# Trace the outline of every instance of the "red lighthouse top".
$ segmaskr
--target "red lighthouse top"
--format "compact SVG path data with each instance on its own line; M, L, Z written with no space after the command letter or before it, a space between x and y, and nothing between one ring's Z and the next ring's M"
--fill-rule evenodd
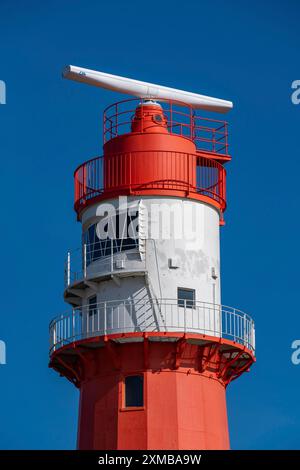
M104 155L90 160L79 166L75 172L75 208L79 217L82 210L89 205L97 201L122 195L160 195L191 198L201 200L216 207L222 215L226 207L225 186L226 171L223 164L231 159L228 150L228 127L226 122L198 116L192 106L166 101L160 104L152 100L129 99L116 103L105 109L103 117L103 129Z
M159 133L168 134L168 121L166 117L160 104L159 104L151 100L139 104L136 108L134 116L132 118L131 128L131 132L136 133Z

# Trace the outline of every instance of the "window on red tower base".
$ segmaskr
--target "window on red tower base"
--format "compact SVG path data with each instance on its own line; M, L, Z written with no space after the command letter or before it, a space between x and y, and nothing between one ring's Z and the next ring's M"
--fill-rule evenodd
M144 390L144 379L142 375L132 375L125 377L124 384L124 404L125 408L136 407L143 407L144 405L143 388Z

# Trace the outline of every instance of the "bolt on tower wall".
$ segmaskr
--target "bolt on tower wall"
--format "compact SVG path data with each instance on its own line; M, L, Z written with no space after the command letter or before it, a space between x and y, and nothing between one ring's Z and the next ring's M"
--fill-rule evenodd
M254 360L254 324L249 316L239 310L221 305L219 234L225 208L225 164L228 160L227 123L198 117L191 106L168 101L161 104L152 100L125 100L105 109L103 128L104 154L81 165L75 172L75 209L82 226L82 245L80 249L67 255L64 299L72 306L70 311L54 319L50 325L51 346L50 353L50 366L73 382L80 390L78 449L228 449L229 443L225 391L227 385L250 367Z

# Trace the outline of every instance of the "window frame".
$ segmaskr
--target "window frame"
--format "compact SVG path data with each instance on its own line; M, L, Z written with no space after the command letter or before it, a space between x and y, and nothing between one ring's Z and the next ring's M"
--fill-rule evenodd
M182 287L177 287L177 303L178 307L184 308L195 309L196 307L196 290L194 289ZM179 295L179 291L192 292L193 294L193 299L189 300L180 298ZM180 303L180 301L182 302L184 303Z
M129 373L123 376L121 381L120 384L120 411L141 411L145 410L146 392L146 377L144 373L139 371L135 372ZM134 377L132 376L138 376L142 377L143 381L143 388L142 393L143 401L143 405L139 406L126 406L126 378L130 377Z

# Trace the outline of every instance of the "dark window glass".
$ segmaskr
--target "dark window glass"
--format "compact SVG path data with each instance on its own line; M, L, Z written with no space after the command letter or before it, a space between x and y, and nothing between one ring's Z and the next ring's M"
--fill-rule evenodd
M191 308L195 308L195 290L193 289L178 288L178 306L183 307Z
M97 308L97 297L95 296L93 296L88 299L88 307L89 315L91 316L96 314Z
M117 214L115 221L115 230L120 238L110 239L111 238L99 239L96 230L96 224L91 225L83 234L83 242L86 246L86 265L89 266L89 264L103 257L111 256L111 254L133 249L138 248L139 244L138 238L130 238L129 227L132 222L138 218L138 212L133 215L127 215L127 233L123 232L120 221L120 216ZM104 230L108 231L108 223ZM138 224L137 226L137 233L138 231ZM84 259L83 255L82 259Z
M125 378L125 407L142 407L143 405L143 376L139 375L135 376L129 376Z

